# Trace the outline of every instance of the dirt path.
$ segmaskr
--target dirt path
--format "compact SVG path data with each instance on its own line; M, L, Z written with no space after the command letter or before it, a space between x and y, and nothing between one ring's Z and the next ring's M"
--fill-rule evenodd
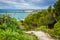
M51 38L50 35L41 31L29 31L25 33L31 33L31 32L37 36L39 40L55 40Z

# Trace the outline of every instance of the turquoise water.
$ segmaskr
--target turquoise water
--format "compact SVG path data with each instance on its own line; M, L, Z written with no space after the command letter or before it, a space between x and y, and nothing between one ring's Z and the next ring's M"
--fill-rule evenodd
M26 16L30 14L31 13L6 13L8 14L12 15L10 16L17 18L15 19L19 19L23 20ZM1 14L6 14L4 13L0 13Z
M16 13L14 16L15 18L23 20L28 14L29 16L29 13Z

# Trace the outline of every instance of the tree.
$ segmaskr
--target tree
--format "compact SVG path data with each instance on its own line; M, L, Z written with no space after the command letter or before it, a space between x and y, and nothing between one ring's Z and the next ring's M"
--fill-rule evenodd
M56 11L57 15L60 15L60 0L58 0L54 5L55 13Z
M24 21L27 26L29 27L30 25L30 28L35 28L41 26L48 26L52 28L53 28L53 26L55 22L55 20L51 13L46 10L42 10L42 11L35 13L26 17Z
M50 12L51 14L52 10L52 6L49 6L48 8L48 12Z

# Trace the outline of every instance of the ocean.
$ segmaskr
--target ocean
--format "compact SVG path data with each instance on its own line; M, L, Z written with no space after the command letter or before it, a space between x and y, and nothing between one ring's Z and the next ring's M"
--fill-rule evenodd
M29 9L24 10L16 9L0 9L0 14L6 14L6 13L11 15L11 16L16 18L17 19L21 19L22 20L28 15L32 12L32 8L31 10Z
M31 13L25 13L27 12L23 13L25 12L21 13L0 13L1 14L8 14L13 17L14 17L19 20L24 20L26 16L27 16Z

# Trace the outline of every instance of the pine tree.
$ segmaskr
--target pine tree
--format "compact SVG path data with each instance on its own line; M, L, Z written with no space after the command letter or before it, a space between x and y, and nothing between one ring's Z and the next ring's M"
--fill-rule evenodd
M48 12L51 13L52 11L52 6L49 6L48 8Z
M56 11L57 15L60 15L60 0L58 0L54 5L55 13Z

